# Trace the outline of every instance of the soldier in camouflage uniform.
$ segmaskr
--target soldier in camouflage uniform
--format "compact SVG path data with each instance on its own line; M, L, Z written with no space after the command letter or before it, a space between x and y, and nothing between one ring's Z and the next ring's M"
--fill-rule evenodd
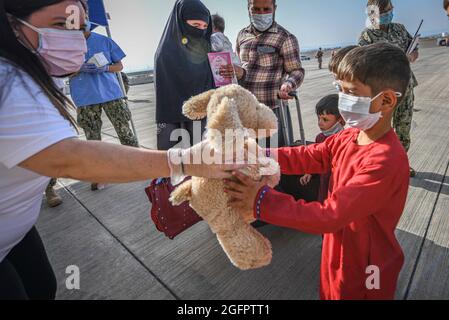
M361 34L359 40L359 45L364 46L379 42L387 42L396 45L406 52L412 42L413 38L402 24L389 22L391 23L381 25L374 27L366 28ZM414 103L414 89L418 84L417 80L413 72L410 83L406 92L396 109L393 120L393 125L400 140L407 152L410 148L411 143L411 139L410 135L412 123ZM380 15L384 15L390 13L392 18L393 5L390 0L368 0L368 6L378 6ZM409 61L414 62L419 57L417 48L409 57ZM413 178L416 174L415 169L411 169L410 174Z
M84 130L87 140L92 140L101 141L102 118L101 120L103 109L113 125L116 131L122 145L138 147L138 142L130 126L131 114L126 102L124 99L120 99L114 101L98 104L91 105L87 107L77 108L77 124Z
M324 51L323 53L322 48L319 48L319 51L317 52L315 57L316 57L318 61L320 71L322 68L323 61Z
M130 125L131 115L126 99L126 95L122 90L118 77L123 69L122 61L126 56L122 49L111 39L95 32L91 32L90 27L86 24L85 35L88 49L85 58L85 63L81 68L79 73L70 78L70 89L72 99L77 108L77 121L79 126L84 130L87 140L101 141L102 117L102 112L104 111L114 127L121 144L134 147L138 147L138 141ZM92 183L92 190L98 190L98 183Z

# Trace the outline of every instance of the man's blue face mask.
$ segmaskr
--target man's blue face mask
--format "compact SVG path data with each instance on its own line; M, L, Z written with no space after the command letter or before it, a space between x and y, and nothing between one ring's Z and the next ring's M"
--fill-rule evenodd
M393 9L388 12L380 15L379 25L388 25L392 23L394 17L394 13Z

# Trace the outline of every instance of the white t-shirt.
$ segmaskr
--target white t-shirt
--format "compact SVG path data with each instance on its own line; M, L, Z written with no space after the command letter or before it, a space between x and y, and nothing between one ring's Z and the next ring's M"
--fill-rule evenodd
M0 263L4 259L14 246L18 244L31 229L38 219L42 201L42 196L50 179L17 166L27 159L45 149L65 139L77 137L76 132L68 121L64 119L30 76L9 64L5 59L0 59Z

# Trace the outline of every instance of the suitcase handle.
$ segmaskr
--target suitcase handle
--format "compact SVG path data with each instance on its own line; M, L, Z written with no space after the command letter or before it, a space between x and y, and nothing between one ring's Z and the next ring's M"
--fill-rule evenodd
M307 144L305 137L305 132L303 122L302 113L299 98L297 92L298 91L293 91L289 93L289 96L295 98L297 113L298 118L300 135L301 139L302 145L306 146ZM286 119L284 113L282 110L284 106L284 101L280 99L281 103L281 115L285 122ZM292 140L289 136L287 132L284 132L285 139L290 142L291 145Z
M294 98L298 98L298 96L296 91L293 91L288 94L289 96ZM285 99L281 99L279 93L278 95L278 99L282 101L286 101Z

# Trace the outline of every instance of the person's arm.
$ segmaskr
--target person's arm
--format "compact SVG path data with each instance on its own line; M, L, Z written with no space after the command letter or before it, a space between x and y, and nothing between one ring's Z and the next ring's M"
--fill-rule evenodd
M284 71L288 76L284 84L291 84L291 90L295 90L300 87L303 82L305 75L305 71L302 65L300 55L300 50L297 38L291 34L282 45L280 53L284 60Z
M369 36L367 31L365 30L360 34L358 44L360 46L366 46L372 44L371 38Z
M111 64L108 68L108 72L114 73L121 72L124 68L122 61L118 61L118 62Z
M141 181L156 178L170 176L170 169L168 165L167 152L153 151L100 142L84 141L75 138L64 140L51 146L22 162L19 166L44 176L62 178L69 178L83 181L103 183L123 183ZM230 177L228 171L240 166L231 165L215 166L200 165L185 165L185 175L190 176L201 176L221 178Z
M240 45L241 39L240 41L241 36L241 32L240 32L237 37L236 44L236 51L237 55L241 58L240 56L240 52L241 48Z
M322 204L318 202L307 203L303 200L296 202L294 198L271 189L264 196L259 206L254 209L254 217L271 224L292 228L308 233L319 234L334 233L356 220L363 219L377 212L387 205L395 193L401 196L398 192L401 188L403 183L408 185L408 180L398 181L394 169L375 165L367 167L355 174L347 184L334 192L331 197ZM406 195L403 200L405 206Z
M124 68L122 63L123 62L119 61L118 62L103 66L104 67L98 67L94 64L85 63L80 70L78 74L70 76L70 78L72 78L80 73L96 73L96 74L100 73L104 73L108 72L113 73L121 72Z
M230 79L234 77L234 74L239 82L240 82L244 80L246 76L248 63L243 61L243 59L241 59L240 52L241 49L240 44L241 33L238 34L236 45L236 50L237 54L240 58L242 63L240 66L238 65L233 64L221 67L219 72L221 76Z
M121 72L124 68L122 61L126 56L124 52L116 42L111 39L107 39L108 43L108 47L109 53L111 59L111 63L109 66L108 72L114 73Z
M403 211L408 193L403 191L408 187L409 181L408 175L398 176L396 168L389 168L378 164L376 165L368 165L361 169L342 187L334 191L331 197L322 204L318 202L307 203L303 200L297 201L291 196L276 191L264 185L267 181L257 182L239 173L234 174L238 182L227 180L225 192L230 196L229 206L240 212L246 221L250 221L255 218L270 224L294 229L313 234L321 234L334 233L353 222L367 217L378 212L388 205L397 205L397 211Z
M282 174L289 175L298 175L307 173L310 174L323 174L331 171L331 154L329 144L330 140L324 143L307 146L281 148L279 149L271 149L265 153L267 153L280 164Z

